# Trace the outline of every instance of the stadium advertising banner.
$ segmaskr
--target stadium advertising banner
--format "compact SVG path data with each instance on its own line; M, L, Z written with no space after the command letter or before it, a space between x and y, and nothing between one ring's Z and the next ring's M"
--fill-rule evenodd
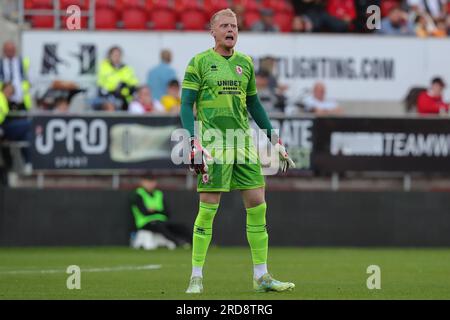
M179 117L94 117L84 116L80 117L72 116L35 116L33 120L33 140L31 152L33 167L38 170L43 169L134 169L172 168L176 167L170 159L172 147L171 135L172 131L179 127Z
M316 118L314 129L314 148L312 158L315 168L325 172L363 171L446 172L450 172L450 127L448 119L415 119L351 118Z
M263 58L273 57L275 62L273 71L281 83L287 84L289 88L287 95L292 100L299 98L317 81L324 81L327 87L327 95L331 98L350 101L400 101L406 96L409 89L414 86L426 86L433 76L440 75L449 83L450 65L450 39L422 39L367 35L315 35L271 34L269 39L266 34L248 33L241 33L237 49L254 57L256 71ZM211 36L206 32L187 33L169 32L98 32L76 31L31 31L23 31L22 38L23 55L30 58L30 78L35 90L45 90L39 86L47 86L55 79L75 81L95 93L95 74L101 60L105 58L109 48L114 45L120 45L124 51L124 62L133 67L139 80L144 84L148 71L160 61L160 49L167 48L173 52L173 66L176 70L178 78L182 78L189 60L196 54L210 48L213 44ZM450 99L450 93L446 92L446 99Z
M33 138L31 152L33 168L37 170L60 170L64 169L75 170L103 169L107 170L114 169L169 169L182 168L186 161L183 156L188 154L190 150L185 150L186 144L183 144L182 138L187 138L182 131L175 131L182 126L179 117L137 116L114 115L110 116L34 116L32 122ZM280 137L289 149L292 158L297 164L297 170L309 170L311 166L310 160L312 148L313 119L273 117L271 120L275 129L279 130ZM253 130L255 145L266 149L268 141L263 131ZM252 128L257 129L256 125L252 122ZM270 155L277 156L276 152Z

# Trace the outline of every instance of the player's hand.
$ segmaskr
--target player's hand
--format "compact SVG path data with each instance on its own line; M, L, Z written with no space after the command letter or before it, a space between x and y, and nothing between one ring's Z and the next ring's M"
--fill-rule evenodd
M289 168L295 168L295 164L291 158L290 157L285 147L282 143L280 139L279 139L275 146L274 146L279 155L280 164L280 168L282 173L286 172Z
M190 138L191 149L190 156L190 163L189 167L191 171L195 171L198 174L202 174L203 176L207 175L208 171L208 167L207 162L208 160L212 159L211 155L206 149L202 147L199 141L195 138Z

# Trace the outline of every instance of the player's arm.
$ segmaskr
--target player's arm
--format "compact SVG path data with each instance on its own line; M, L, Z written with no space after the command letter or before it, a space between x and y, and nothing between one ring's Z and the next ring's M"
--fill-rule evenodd
M206 159L211 157L210 155L201 145L195 134L195 119L193 109L198 96L198 92L201 82L201 78L195 64L195 57L189 64L186 70L184 79L182 85L181 106L180 115L183 128L189 131L191 152L190 153L190 169L198 174L206 174L208 170Z
M280 159L281 163L281 171L286 172L290 167L295 168L295 164L289 156L289 155L281 140L275 132L271 124L266 112L259 99L257 94L251 96L247 96L246 101L248 110L258 127L266 131L267 136L279 154Z
M268 116L258 97L256 87L255 74L253 68L253 64L251 64L252 68L251 74L248 85L247 90L246 102L248 110L258 127L266 131L267 136L279 154L280 159L281 163L281 171L286 172L290 167L295 168L295 164L290 157L280 138L276 134L274 131Z

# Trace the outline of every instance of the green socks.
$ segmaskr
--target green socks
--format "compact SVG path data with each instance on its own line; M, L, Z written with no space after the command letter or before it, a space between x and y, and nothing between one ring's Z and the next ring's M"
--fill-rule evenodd
M247 213L247 237L251 250L253 265L266 265L267 261L268 247L268 234L266 228L266 203L263 203L255 207L246 209ZM198 214L194 225L193 240L192 265L196 270L201 268L204 264L207 251L212 238L212 230L214 217L220 204L213 204L200 202ZM201 276L201 271L199 273Z
M193 267L202 267L205 261L206 254L212 237L212 230L213 220L219 206L219 204L212 204L208 203L200 202L199 207L199 211L196 219L194 225L193 240L192 263Z
M255 207L246 209L247 213L247 238L251 249L252 259L254 265L263 264L267 264L268 242L268 234L266 228L266 210L267 206L265 202Z

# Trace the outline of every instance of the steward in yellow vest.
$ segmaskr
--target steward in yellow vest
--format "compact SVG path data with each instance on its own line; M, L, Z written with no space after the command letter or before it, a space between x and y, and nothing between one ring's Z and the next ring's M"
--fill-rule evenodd
M190 230L183 225L169 221L168 211L167 208L163 193L161 190L156 189L157 181L149 178L143 178L140 183L140 185L133 193L131 197L131 209L134 219L136 230L146 230L161 234L178 246L183 246L190 243L192 236Z
M99 68L97 76L97 84L99 91L99 96L105 98L110 102L114 103L119 110L127 110L127 106L133 100L133 94L139 83L132 68L129 66L122 63L122 50L118 47L112 47L109 51L108 58L102 61Z

